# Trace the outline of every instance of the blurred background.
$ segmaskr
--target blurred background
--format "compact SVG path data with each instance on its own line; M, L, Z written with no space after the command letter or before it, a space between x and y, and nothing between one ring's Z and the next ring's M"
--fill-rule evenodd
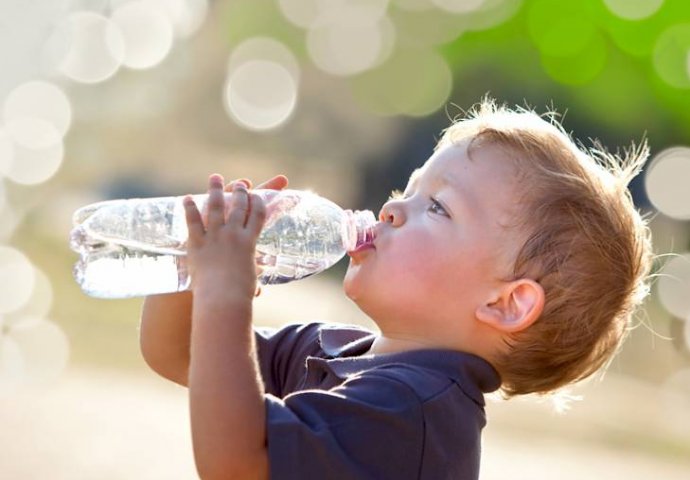
M174 195L203 191L209 172L261 181L279 172L288 175L294 188L313 190L345 207L378 210L393 188L404 188L408 174L430 155L441 130L488 92L500 102L562 112L565 128L586 145L596 137L614 151L647 138L653 151L644 173L630 185L638 207L649 216L658 259L652 294L625 346L603 378L574 387L571 394L583 397L562 414L547 400L531 398L488 403L489 424L485 434L482 479L605 479L690 478L690 79L690 3L682 0L233 0L0 0L0 479L194 479L185 390L165 382L147 369L138 351L138 321L141 299L99 301L82 293L71 274L77 255L68 248L72 212L85 204L111 198ZM346 259L328 272L293 284L265 288L256 302L256 323L266 325L312 320L370 323L339 290Z

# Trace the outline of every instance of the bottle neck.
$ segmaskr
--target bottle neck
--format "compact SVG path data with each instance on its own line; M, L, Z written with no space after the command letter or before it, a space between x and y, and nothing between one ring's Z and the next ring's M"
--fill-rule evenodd
M343 243L346 251L353 251L365 244L372 243L375 237L374 227L377 222L373 212L369 210L345 210L346 219L345 220L345 228L343 234Z

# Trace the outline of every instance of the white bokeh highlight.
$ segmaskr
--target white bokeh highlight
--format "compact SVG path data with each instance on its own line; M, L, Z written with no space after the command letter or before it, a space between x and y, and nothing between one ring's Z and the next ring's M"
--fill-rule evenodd
M12 323L20 320L25 317L40 318L47 318L51 310L54 296L52 283L46 274L41 270L34 266L34 286L28 299L23 306L16 310L5 314L6 320Z
M23 185L35 185L46 182L56 174L62 164L64 157L64 144L61 138L58 142L51 145L39 148L28 147L15 142L13 146L13 159L6 177L15 183Z
M58 325L47 319L35 317L25 317L9 322L5 319L0 327L0 388L5 389L29 385L38 385L54 381L61 375L68 363L70 350L68 338Z
M300 73L299 64L292 52L283 44L270 37L254 37L244 41L233 50L228 62L228 72L223 94L224 107L230 118L237 124L249 130L262 131L276 128L285 123L293 113L297 102Z
M14 118L6 124L6 129L12 139L13 145L30 149L44 149L54 146L62 141L62 136L55 126L51 123L45 120L38 118L26 117Z
M0 315L13 312L24 306L31 296L34 288L35 280L35 271L33 266L26 256L17 249L4 245L0 245L0 276L3 280L3 286L0 292Z
M298 82L300 75L300 69L298 61L290 50L282 43L270 37L252 37L242 42L234 48L228 62L228 72L232 73L239 67L247 62L255 60L262 60L269 61L280 64L289 71L296 83Z
M650 17L660 9L664 2L664 0L604 0L604 3L610 12L619 17L628 20L635 21L644 19Z
M9 173L14 160L14 149L12 139L9 133L0 124L0 177L5 176Z
M61 136L65 135L70 127L72 119L72 110L68 97L60 88L53 84L45 81L31 81L22 84L12 90L5 100L3 108L3 116L5 123L22 118L31 118L40 119L52 124Z
M645 174L645 187L648 198L657 210L672 218L680 220L690 220L690 147L674 147L664 150L655 156Z
M659 300L665 309L677 318L684 319L690 316L690 253L684 253L684 254L672 257L663 267L657 284L657 291Z
M124 44L124 55L122 62L124 66L134 69L144 69L151 68L159 64L169 53L173 44L173 28L168 16L160 8L142 1L133 1L123 5L114 11L111 17L112 22L119 28Z
M175 38L188 38L198 31L203 24L208 14L209 6L208 0L140 0L144 3L156 9L166 16L173 28Z
M484 6L486 0L431 0L433 4L439 8L452 13L459 14L464 14L473 12Z
M70 79L77 82L90 84L102 82L113 76L119 70L125 55L125 43L119 28L111 21L102 15L91 12L75 12L66 17L64 21L57 27L47 42L45 54L49 63L54 65L58 71Z
M326 14L322 15L309 30L307 34L307 48L310 56L315 65L324 72L338 76L351 76L373 68L379 61L385 45L386 26L382 21L385 11L380 10L381 4L367 5L344 3Z
M284 123L291 115L295 107L297 96L297 85L288 69L279 63L263 60L252 60L242 64L231 73L225 87L224 102L227 112L238 124L252 130L267 130L275 128Z

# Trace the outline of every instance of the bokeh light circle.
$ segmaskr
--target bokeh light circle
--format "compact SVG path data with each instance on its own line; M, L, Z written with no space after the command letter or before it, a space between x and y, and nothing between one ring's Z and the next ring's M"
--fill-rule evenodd
M6 129L15 145L32 149L45 149L57 144L62 141L62 137L60 133L53 124L45 120L39 118L25 117L20 117L12 120L6 124Z
M14 161L14 151L13 142L11 136L4 128L0 127L0 176L4 176L8 174Z
M50 179L59 169L64 158L64 144L62 140L45 148L28 148L16 143L14 145L13 154L14 158L6 177L16 183L26 185L33 185L42 183Z
M6 318L12 322L24 317L47 318L52 307L53 299L53 288L52 283L46 274L41 270L34 266L34 286L29 298L22 307L12 312L6 314Z
M33 266L24 254L18 250L8 246L0 245L0 276L3 280L3 286L0 292L0 314L4 314L12 312L24 306L31 296L35 283L35 271Z
M463 14L473 12L481 8L485 4L486 0L431 0L432 3L439 8L452 13L458 13Z
M328 8L328 3L321 0L278 0L279 7L284 17L293 24L302 28L309 28L314 24L321 14L324 7Z
M603 71L606 66L608 55L607 45L605 40L601 34L595 33L588 44L582 48L579 52L571 56L560 56L541 55L541 62L545 70L549 76L560 83L568 85L584 85L591 82Z
M523 0L486 0L483 6L478 10L467 15L468 20L467 28L472 31L478 31L490 29L498 26L515 16L522 7L524 2Z
M644 182L647 195L654 207L665 215L675 219L684 220L690 219L690 188L688 184L690 180L690 147L674 147L665 150L656 155L651 162L645 174Z
M401 44L418 46L439 45L453 41L469 29L470 22L467 16L445 14L437 9L418 11L403 9L394 9L390 14L398 40Z
M54 57L50 62L56 64L59 71L68 78L81 83L98 83L106 80L115 74L120 67L125 54L125 44L120 31L116 25L104 16L90 12L75 12L67 17L63 23L59 25L49 40L49 54Z
M690 23L684 23L671 26L663 32L658 38L653 51L653 61L654 67L660 77L668 84L673 87L683 89L690 89L690 74L688 66L688 57L690 50Z
M391 0L391 4L394 4L397 9L401 9L413 12L421 12L430 10L435 8L434 7L430 0Z
M2 318L0 318L0 393L11 390L21 383L24 377L25 368L25 364L21 349L17 343L13 338L2 331L3 327Z
M3 116L6 123L19 118L37 118L51 123L63 137L70 127L72 117L71 105L68 98L62 90L53 84L45 81L31 81L22 84L11 91L4 103Z
M296 104L297 96L297 85L290 72L280 63L263 60L252 60L244 63L234 69L229 75L224 92L224 104L227 112L238 124L252 130L267 130L275 128L284 123L291 115Z
M340 17L331 21L319 22L308 31L307 38L307 46L310 56L317 67L325 72L335 75L342 76L354 75L370 69L376 64L384 45L383 28L379 20L361 14L360 10L353 10Z
M125 53L122 63L127 67L134 69L145 69L153 67L161 62L169 53L173 44L173 29L169 19L163 12L154 6L140 1L133 1L122 6L113 12L111 19L119 28L125 45Z
M571 57L583 51L591 42L596 32L596 27L590 18L582 11L572 4L565 2L553 2L546 0L538 0L530 4L527 20L530 37L543 55L554 57Z
M690 253L687 252L681 255L674 256L665 264L661 271L661 274L657 283L657 291L659 300L666 310L678 318L687 318L690 314Z
M167 16L173 28L175 37L182 38L187 38L194 34L202 25L207 16L209 7L208 0L143 0L148 4L154 7Z
M423 49L396 50L390 58L376 69L360 75L352 79L353 92L362 106L378 114L387 115L402 114L412 116L423 116L433 113L447 101L452 87L452 75L446 60L432 49Z
M654 14L660 9L664 2L664 0L604 0L604 4L609 10L613 14L624 19L636 21L649 17Z
M0 221L3 220L3 215L5 208L7 205L7 199L5 183L1 177L0 180Z
M298 83L300 75L300 70L298 61L289 49L282 43L270 37L252 37L237 45L233 50L228 63L228 73L231 74L240 66L249 61L258 60L263 60L278 63L288 70L292 76L295 83Z
M70 347L67 337L60 327L53 322L43 318L33 317L24 317L12 322L6 330L5 336L9 337L15 342L22 359L21 363L22 367L21 378L22 383L40 383L53 381L59 377L68 363Z

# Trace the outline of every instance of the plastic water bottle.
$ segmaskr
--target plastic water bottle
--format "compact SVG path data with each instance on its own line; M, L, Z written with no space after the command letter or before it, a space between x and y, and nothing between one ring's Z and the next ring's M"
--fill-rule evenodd
M113 200L88 205L76 211L73 216L74 227L70 237L70 247L81 256L74 268L74 276L84 292L94 297L107 298L122 298L188 290L192 284L187 270L185 245L188 235L182 197L160 197L156 198ZM256 263L260 270L258 281L263 284L279 284L307 277L331 267L347 252L373 241L376 219L371 211L343 210L334 203L311 192L294 190L253 190L265 201L267 213L265 223L256 246ZM208 195L203 194L192 197L202 212Z

